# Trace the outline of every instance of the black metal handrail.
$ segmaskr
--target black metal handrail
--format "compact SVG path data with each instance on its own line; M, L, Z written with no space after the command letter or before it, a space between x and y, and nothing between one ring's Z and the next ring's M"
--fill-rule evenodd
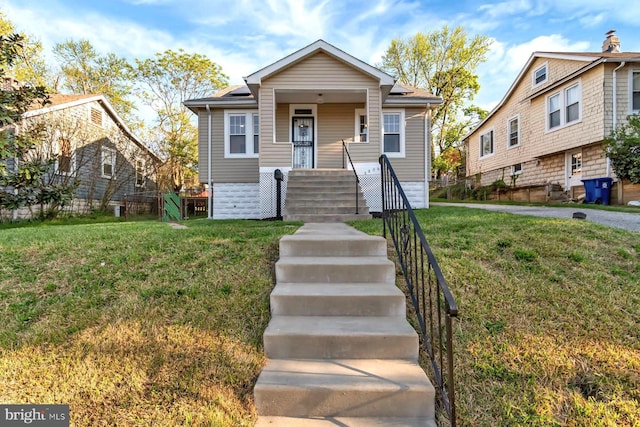
M355 214L359 214L359 188L360 180L357 173L344 140L342 140L343 152L344 153L346 152L347 157L354 173L355 179L356 177L355 199L356 210ZM345 158L343 153L343 170L345 167Z
M449 417L451 426L456 427L456 417L452 327L452 319L458 315L458 308L412 208L387 157L383 154L379 160L381 167L383 234L386 239L388 229L395 247L397 257L415 310L421 342L430 359L440 400Z

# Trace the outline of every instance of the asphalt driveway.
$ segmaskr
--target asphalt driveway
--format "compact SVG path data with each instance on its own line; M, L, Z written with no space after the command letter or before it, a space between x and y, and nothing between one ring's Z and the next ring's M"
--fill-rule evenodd
M574 212L582 212L586 214L586 220L613 227L615 227L637 232L640 232L640 208L637 213L631 213L590 209L581 209L580 205L575 205L564 207L543 207L490 204L460 203L433 202L429 205L436 206L449 206L473 208L516 214L556 218L572 218Z

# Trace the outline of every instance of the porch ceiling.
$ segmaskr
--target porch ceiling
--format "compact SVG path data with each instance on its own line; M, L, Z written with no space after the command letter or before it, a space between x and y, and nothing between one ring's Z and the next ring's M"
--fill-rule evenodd
M366 103L366 91L362 90L354 90L316 89L310 90L280 89L276 91L276 102L288 104L294 103L305 104L340 103Z

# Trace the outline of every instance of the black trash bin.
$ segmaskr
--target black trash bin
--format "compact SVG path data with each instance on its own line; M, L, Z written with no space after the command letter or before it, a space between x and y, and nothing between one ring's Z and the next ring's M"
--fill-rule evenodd
M613 179L606 177L601 178L585 179L582 180L585 188L585 203L591 203L609 205L610 201L610 192Z

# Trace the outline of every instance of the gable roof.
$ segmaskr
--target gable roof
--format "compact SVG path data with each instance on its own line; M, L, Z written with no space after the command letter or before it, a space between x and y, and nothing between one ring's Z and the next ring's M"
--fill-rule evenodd
M546 86L529 97L535 97L565 82L569 77L573 78L602 63L607 63L640 62L640 52L543 52L537 51L532 53L530 57L522 69L501 100L482 121L481 121L466 135L462 138L465 140L493 116L507 101L523 79L528 73L528 71L533 63L537 58L560 59L585 62L585 66L573 73L561 79L552 85Z
M24 113L22 118L27 118L34 117L52 112L72 108L81 105L96 102L101 105L106 112L110 115L117 127L125 133L134 143L147 152L156 162L163 163L162 159L152 151L136 136L132 132L119 116L107 99L102 95L95 95L89 94L85 95L69 94L51 94L49 97L49 102L45 107L35 108Z
M315 42L243 78L250 89L255 85L259 86L262 80L283 70L306 58L319 52L323 52L348 65L380 81L380 86L389 86L389 90L394 85L395 79L388 74L364 62L328 43L320 39Z

